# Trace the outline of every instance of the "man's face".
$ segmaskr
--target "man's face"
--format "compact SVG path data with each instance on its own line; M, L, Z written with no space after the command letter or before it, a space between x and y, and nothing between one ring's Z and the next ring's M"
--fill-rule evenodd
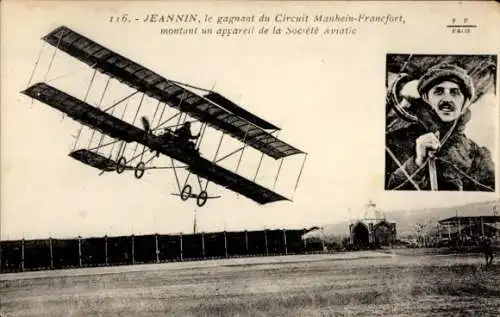
M459 85L453 82L448 81L444 81L434 86L430 89L425 97L427 102L436 112L442 121L447 122L456 120L460 115L465 101L465 97L461 91Z

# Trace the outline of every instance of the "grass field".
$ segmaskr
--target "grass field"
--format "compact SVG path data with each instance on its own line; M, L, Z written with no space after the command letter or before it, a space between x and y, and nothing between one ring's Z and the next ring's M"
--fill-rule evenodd
M0 275L0 310L2 317L29 316L214 316L494 316L500 315L500 266L496 263L487 269L482 268L483 259L476 255L469 256L427 255L418 256L408 253L401 255L373 252L355 252L326 255L294 256L234 259L149 265L9 274Z

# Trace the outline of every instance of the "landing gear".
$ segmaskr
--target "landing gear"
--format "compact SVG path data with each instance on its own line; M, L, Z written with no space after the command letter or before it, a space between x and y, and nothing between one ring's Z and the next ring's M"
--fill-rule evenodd
M206 191L201 191L197 198L197 205L200 207L202 207L206 202L208 198L208 195Z
M145 163L143 162L139 162L136 166L134 170L134 174L137 179L141 179L144 174L145 170Z
M190 198L192 191L192 187L189 185L185 185L181 192L181 194L180 196L183 201L185 201L189 198Z
M122 156L118 161L117 164L116 168L116 172L119 174L123 173L126 167L126 158Z
M135 166L134 170L134 174L137 179L141 179L145 172L145 163L141 161ZM125 157L121 156L117 162L116 167L116 172L119 174L123 173L124 171L127 167L127 161Z
M209 197L207 191L203 190L197 195L192 193L192 186L188 184L186 184L181 191L180 194L174 194L172 195L180 196L181 200L185 201L189 199L190 198L195 198L196 200L197 205L200 207L204 206L209 198L218 198L221 196L213 197Z

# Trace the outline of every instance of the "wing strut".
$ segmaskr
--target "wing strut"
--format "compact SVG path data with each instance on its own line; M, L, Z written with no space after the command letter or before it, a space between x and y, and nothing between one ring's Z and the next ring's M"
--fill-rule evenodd
M135 115L133 120L132 125L134 125L137 118L139 112L142 106L143 101L145 96L145 93L143 93L141 97L141 99ZM137 150L139 143L136 143L136 148L135 146L134 151L132 155L134 156Z
M132 97L138 93L140 92L137 90L132 93L122 98L107 108L106 108L101 111L107 112L109 110L114 110L114 108L124 101Z
M49 64L46 74L45 72L44 80L46 83L48 75L52 67L53 63L56 53L58 50L60 43L60 42L62 38L62 33L60 33L57 44L55 48L50 61Z
M161 101L158 101L158 103L154 112L151 122L155 122L154 121L158 112L159 106L160 108ZM147 146L143 144L143 151L141 157L141 161L143 161L144 153L147 152L146 147ZM145 165L145 166L155 158L155 154L154 154L144 163ZM150 133L150 131L147 132ZM161 118L160 119L161 121Z
M157 126L156 128L152 129L153 131L156 130L160 129L161 125L162 126L168 122L179 116L177 127L180 123L181 119L183 113L180 111L175 114L165 121L164 122L161 122L161 119L163 116L163 112L164 112L166 107L164 107L159 122L160 122ZM183 95L180 100L178 108L180 109L182 105L183 100L185 95ZM187 114L186 115L187 117Z
M153 123L156 118L156 116L158 112L161 102L162 101L158 101L158 103L156 107L155 111L153 115L153 117L151 121Z
M225 134L224 131L222 131L220 140L219 141L217 149L213 159L213 162L215 162L221 146L223 139ZM209 181L207 180L204 191L206 192L209 184Z
M173 159L171 157L171 162L173 167L174 167L173 169L176 180L178 187L179 193L181 194L182 189L181 189L178 175L177 174L177 173Z
M196 150L198 150L201 143L201 141L203 137L204 131L204 127L206 127L205 123L203 123L200 128L199 132L198 132L200 137L199 138L196 142L195 147ZM191 170L188 170L188 174L184 183L184 187L185 187L188 181L191 174ZM201 185L201 181L199 177L198 176L198 181ZM207 181L208 183L208 180Z
M158 101L157 105L152 118L151 123L154 123L157 114L161 103L161 101ZM154 154L145 162L145 166L146 166L154 159L155 155ZM150 131L148 131L149 134L151 130L149 127Z
M264 153L262 153L261 156L261 158L260 158L258 166L255 174L253 180L255 182L259 171L264 157Z
M264 157L264 152L262 152L261 157L259 161L259 166L258 164L257 170L254 176L253 181L255 182L259 171ZM280 131L278 129L277 133L276 138L278 137ZM274 132L271 133L271 134L272 135Z
M145 150L145 145L143 145L143 149L137 156L136 154L139 144L137 142L132 155L132 158L127 161L130 162L131 162L140 156L141 156L141 161L142 161L144 153L148 150L146 148ZM142 106L144 98L145 98L145 93L143 93L141 97L140 102L139 104L133 120L132 125L134 125L136 120L138 116L138 114Z
M29 81L26 88L28 88L31 84L35 73L41 58L43 51L44 48L46 44L46 42L43 42L37 59L33 68L32 72L30 76Z
M118 150L116 157L116 161L118 161L123 154L122 153L122 149L124 154L126 143L125 141L122 141ZM127 101L125 105L124 110L121 116L121 120L123 121L123 119L127 110L128 106L130 102L130 99L127 99Z
M166 108L166 104L163 104L163 108L157 121L159 122L157 123L160 123L162 119ZM158 128L151 128L151 131L153 131L157 129ZM152 123L154 123L154 120L152 120ZM159 106L161 103L160 101Z
M220 138L216 152L213 159L213 162L215 162L219 152L225 133L224 134L224 130L221 134L221 138Z
M135 160L136 158L141 157L141 162L143 157L143 156L148 150L149 149L145 149L143 150L138 152L140 153L136 155L135 156L136 152L134 152L133 157L129 159L129 162L131 162Z
M136 94L138 91L133 92L135 93L130 94L127 96L114 103L114 104L109 107L105 109L102 110L105 112L107 112L110 108L111 110L111 115L114 115L114 112L116 108L116 106L125 100ZM100 146L106 136L103 132L101 135L101 136L98 146ZM111 150L110 153L108 157L112 156L111 155ZM115 143L114 141L113 144Z
M202 125L199 132L200 133L199 142L198 139L195 148L198 152L201 146L201 143L204 136L207 125L206 123L202 123ZM200 190L200 192L204 190L203 189L201 178L197 175L196 176L199 184ZM208 187L208 178L206 181ZM190 170L189 173L191 172Z
M150 163L155 157L155 155L154 155L146 161L144 162L145 164L146 165Z
M183 123L186 119L187 121L187 114L186 112L184 120L181 120L182 118L183 113L182 111L178 112L180 113L179 120L178 118L177 126L180 126L181 122L182 121ZM182 94L181 98L179 102L179 109L182 109L182 104L184 100L186 94Z
M95 79L96 73L97 73L97 69L94 69L91 79L89 84L83 101L86 102L92 86ZM76 148L82 131L84 127L84 125L82 124L79 129L77 134L75 142L73 148L73 152Z
M202 123L202 127L201 125L199 133L200 135L199 141L197 141L197 143L195 147L198 151L201 146L201 143L204 136L207 124L206 123Z
M239 168L242 160L245 149L247 145L247 144L246 140L248 135L248 129L245 133L245 135L243 141L244 144L239 158L238 161L235 171L235 173L238 173ZM239 198L240 193L237 193L236 197Z
M163 107L162 111L158 120L158 122L161 122L162 119L165 111L166 110L166 106L167 106L165 102L163 105Z
M98 109L100 109L100 107L104 98L104 96L106 92L109 85L109 83L111 79L111 77L108 77L108 79L106 83L105 87L101 95L101 97L98 105ZM88 147L90 147L94 137L95 133L96 130L94 128L91 137L91 139L90 139Z
M239 169L242 159L245 149L247 145L246 140L248 132L248 130L245 134L245 136L243 140L244 145L239 158L235 171L235 173L237 173Z
M241 147L231 152L216 160L214 163L218 163L231 156L243 150L244 149L244 145L243 147Z
M116 108L115 107L126 100L127 100L127 102L125 106L125 109L122 115L122 121L129 101L131 97L138 93L140 91L136 91L132 93L119 100L107 108L103 110L105 112L111 109L111 115L113 115ZM118 139L116 142L111 142L106 145L112 144L113 145L109 153L108 158L110 160L114 150L114 148L116 143L120 142ZM105 146L100 146L105 137L105 134L103 133L100 140L97 148L101 148ZM123 144L123 141L120 143ZM118 156L117 159L118 161Z
M111 141L107 143L101 144L97 144L99 145L92 148L89 148L88 151L92 151L97 150L104 147L111 145L113 145L121 141L119 140L115 140Z
M295 185L293 196L294 196L296 191L298 187L299 181L301 177L305 164L308 154L306 153L305 153L301 168Z
M200 191L204 190L203 189L201 178L197 175L198 183L199 183ZM208 183L208 180L207 181Z
M284 160L282 157L280 160L280 164L275 178L273 186L273 190L274 190L279 176Z
M181 113L179 112L170 117L168 119L158 124L156 128L152 129L154 131L159 130L161 126L162 126L172 120L176 118L176 117L181 115ZM161 117L159 121L159 122L161 121ZM165 105L165 107L164 110L166 107Z

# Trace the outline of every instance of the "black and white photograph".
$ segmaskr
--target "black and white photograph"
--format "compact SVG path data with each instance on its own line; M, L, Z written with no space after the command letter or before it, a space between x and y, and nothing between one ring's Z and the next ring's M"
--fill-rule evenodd
M494 2L320 1L45 1L5 0L1 2L1 94L0 317L167 316L294 316L498 316L500 304L500 198L498 189L500 116L498 92L499 12Z
M496 92L497 74L497 55L430 55L408 54L388 54L386 63L387 75L386 144L385 189L390 190L404 190L461 191L484 191L495 192L497 151L498 96Z

